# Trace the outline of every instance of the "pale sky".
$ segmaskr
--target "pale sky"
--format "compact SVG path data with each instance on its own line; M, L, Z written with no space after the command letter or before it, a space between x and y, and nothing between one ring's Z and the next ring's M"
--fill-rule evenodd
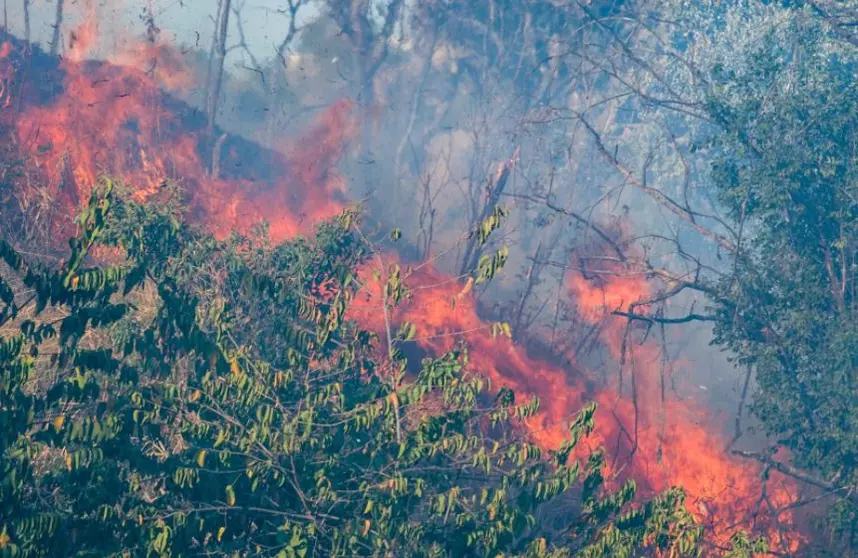
M156 23L164 33L173 36L178 44L197 45L205 51L209 48L213 31L213 21L217 7L217 0L66 0L67 24L79 19L86 11L87 2L92 4L98 15L100 46L96 53L104 53L121 46L123 42L140 38L144 30L140 17L146 7L150 6L155 15ZM261 59L271 56L273 52L273 45L279 43L288 28L288 16L276 12L287 4L284 0L233 0L233 7L242 7L242 18L247 41L256 56ZM45 46L50 42L57 0L31 0L30 14L32 39ZM24 36L23 0L4 0L7 11L10 31L19 36ZM300 11L299 23L312 17L318 13L318 9L311 5ZM231 37L237 37L236 28L233 21ZM65 25L66 40L71 26Z

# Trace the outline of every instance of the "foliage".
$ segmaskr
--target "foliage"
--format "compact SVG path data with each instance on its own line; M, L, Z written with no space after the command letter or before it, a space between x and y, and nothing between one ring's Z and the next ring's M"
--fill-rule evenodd
M798 10L773 28L738 62L715 64L709 110L727 129L715 145L714 179L718 194L745 235L733 272L721 282L717 295L720 316L715 341L755 369L759 388L752 407L769 436L788 449L795 465L820 475L825 483L845 487L858 482L858 412L853 402L858 345L856 282L858 219L855 146L858 139L858 98L854 89L855 47L833 39L827 25L805 10ZM835 509L837 519L828 526L858 544L853 502L845 498Z
M169 187L156 202L140 205L108 181L95 191L80 220L67 263L54 270L30 264L4 241L0 248L6 266L0 354L0 472L0 554L11 556L124 555L419 556L631 556L646 548L675 556L695 554L701 531L685 508L683 491L675 488L642 505L636 504L633 481L611 492L602 479L603 457L597 451L580 464L578 442L594 428L594 405L587 405L571 425L569 439L558 451L546 452L522 438L517 425L538 410L538 401L520 403L508 389L492 392L486 381L470 369L466 347L414 363L399 348L414 332L405 326L388 357L382 357L374 334L347 320L348 305L363 287L355 273L370 249L353 232L357 216L351 213L321 226L314 237L272 246L262 234L219 241L184 223L178 193ZM536 522L537 512L562 500L577 510L549 527ZM92 265L94 249L114 266ZM24 301L13 286L20 282L33 294Z

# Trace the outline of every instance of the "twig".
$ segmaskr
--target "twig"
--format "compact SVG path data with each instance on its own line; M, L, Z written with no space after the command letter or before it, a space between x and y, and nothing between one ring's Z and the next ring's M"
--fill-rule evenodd
M730 451L738 440L740 439L743 433L741 425L741 421L749 387L752 371L752 367L748 365L745 377L744 379L742 391L735 419L734 432L734 436L725 449L725 451Z

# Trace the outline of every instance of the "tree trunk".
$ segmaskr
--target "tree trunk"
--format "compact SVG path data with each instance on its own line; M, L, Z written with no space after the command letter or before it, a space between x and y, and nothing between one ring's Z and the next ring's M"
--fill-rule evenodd
M29 9L30 5L30 0L23 0L24 31L24 39L27 44L29 44L31 37L31 30L30 13Z
M55 22L53 26L53 37L52 37L50 53L55 56L58 55L59 51L61 36L61 28L63 20L64 0L56 0Z
M374 190L380 179L380 171L372 153L373 138L372 127L378 113L375 104L375 76L388 57L389 49L388 41L393 35L396 22L401 12L404 0L389 0L381 29L376 29L370 16L373 3L369 0L327 0L332 18L351 43L354 67L357 74L354 79L358 82L357 100L361 118L358 157L359 166L355 178L361 191L357 192L359 197L367 196Z
M490 191L480 214L474 223L472 223L471 236L467 243L460 270L460 276L466 276L473 272L482 254L482 248L479 244L476 232L481 223L491 215L503 194L510 175L518 157L518 149L516 149L511 158L502 164L495 180L489 184Z
M208 136L210 140L214 138L214 132L223 79L225 60L227 52L226 47L226 43L228 35L229 15L231 10L231 0L222 0L221 5L218 22L219 27L216 35L215 54L216 56L214 72L214 81L209 88L206 111L208 118ZM219 146L213 145L214 149ZM213 162L215 158L213 155Z
M229 16L231 8L231 0L221 0L221 9L219 10L218 27L216 34L214 53L215 61L215 66L213 70L213 77L214 81L211 85L207 102L207 114L209 118L209 133L213 132L216 122L216 118L222 85L226 53L226 43L228 35Z

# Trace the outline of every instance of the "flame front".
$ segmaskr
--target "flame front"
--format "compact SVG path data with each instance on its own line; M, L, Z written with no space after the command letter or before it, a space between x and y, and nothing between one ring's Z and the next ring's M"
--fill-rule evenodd
M521 397L538 396L542 411L527 424L529 437L546 448L556 448L567 434L566 425L589 400L598 402L597 430L585 441L587 452L603 445L613 454L607 477L634 478L645 497L675 485L685 488L688 508L707 529L707 540L717 547L726 548L731 534L739 527L767 534L771 549L796 551L803 541L790 511L782 511L797 500L797 487L789 478L771 470L765 487L761 481L762 469L754 463L729 456L725 451L727 439L707 429L707 413L689 402L670 400L661 395L659 347L646 343L633 346L623 341L627 325L625 318L606 316L612 311L650 296L645 279L620 277L597 286L579 275L573 277L568 288L582 318L591 321L603 321L603 340L617 363L625 362L625 374L636 374L636 401L620 396L616 384L597 389L586 386L587 373L580 366L560 365L534 358L503 335L492 336L490 323L480 318L474 297L460 283L426 263L417 267L409 276L410 299L396 308L396 322L409 321L417 326L416 344L435 355L451 349L464 339L473 368L488 377L494 387L509 386ZM381 332L384 328L380 282L369 278L365 272L368 289L356 301L350 315L367 327ZM396 259L391 257L388 265L396 265Z
M166 178L183 181L193 214L220 236L264 220L270 223L272 239L284 239L309 229L313 219L332 217L343 210L344 183L334 169L346 141L355 131L351 100L337 103L319 115L304 137L282 147L285 154L266 150L227 136L207 137L205 119L198 113L163 94L154 73L137 67L78 60L78 56L67 57L57 66L49 67L50 60L39 60L40 79L36 84L19 78L25 55L8 41L2 46L6 55L0 59L0 73L3 83L4 125L11 128L19 156L25 159L24 173L17 185L24 191L29 185L39 183L67 207L76 207L101 174L107 173L134 187L137 198L144 199L155 193ZM192 79L178 63L178 58L168 47L148 45L118 57L127 62L147 63L169 76L168 82L178 88ZM57 82L62 83L61 92L48 89Z
M631 447L632 476L652 491L659 491L671 486L683 486L689 497L689 509L711 532L716 543L725 544L736 527L767 530L770 548L795 552L804 539L796 532L792 512L786 509L797 500L797 486L788 478L776 471L770 471L765 485L761 482L762 468L754 464L726 454L727 439L709 430L715 423L704 409L687 400L671 400L666 392L661 349L652 343L632 344L628 342L626 318L610 315L615 310L628 310L630 305L653 298L648 285L642 275L604 279L597 285L577 275L570 280L570 291L582 317L590 321L607 320L601 338L619 364L626 363L624 373L634 378L634 401L618 398L617 420L623 424L623 433Z
M278 152L262 150L234 138L208 134L205 118L162 93L159 84L182 90L197 79L168 46L147 44L128 50L108 64L84 61L97 31L86 22L76 32L72 55L54 65L43 55L40 80L23 80L28 53L9 41L0 46L0 101L2 121L17 155L24 160L23 171L13 182L22 192L39 183L68 208L77 207L101 173L109 173L136 187L135 195L144 199L157 192L165 177L184 181L193 217L220 236L266 219L274 240L286 239L308 229L314 221L338 214L346 201L346 185L334 169L347 141L355 135L357 126L350 101L343 101L322 112L305 135ZM774 471L763 485L760 467L725 454L726 439L704 425L710 417L692 403L665 398L662 387L659 348L647 343L631 345L624 340L628 321L608 314L651 295L643 277L618 277L595 283L573 275L567 288L583 321L604 322L601 339L627 379L636 381L634 399L622 396L620 383L594 388L586 383L587 373L571 354L568 365L536 358L505 337L490 335L491 324L481 318L471 289L426 262L408 277L412 297L396 309L393 320L414 322L418 330L416 343L427 352L441 353L463 340L469 345L472 367L488 376L496 387L506 384L522 396L539 396L543 410L528 423L528 435L547 448L556 446L566 436L566 424L589 399L599 402L598 430L586 443L590 449L603 445L613 452L611 466L617 478L632 476L648 494L679 484L687 490L689 509L709 528L711 541L721 546L736 526L766 531L772 547L794 550L802 543L790 512L772 513L796 501L796 486ZM349 312L364 326L380 331L384 328L378 282L367 279L368 287ZM396 264L395 255L385 261ZM50 89L59 82L62 90Z

